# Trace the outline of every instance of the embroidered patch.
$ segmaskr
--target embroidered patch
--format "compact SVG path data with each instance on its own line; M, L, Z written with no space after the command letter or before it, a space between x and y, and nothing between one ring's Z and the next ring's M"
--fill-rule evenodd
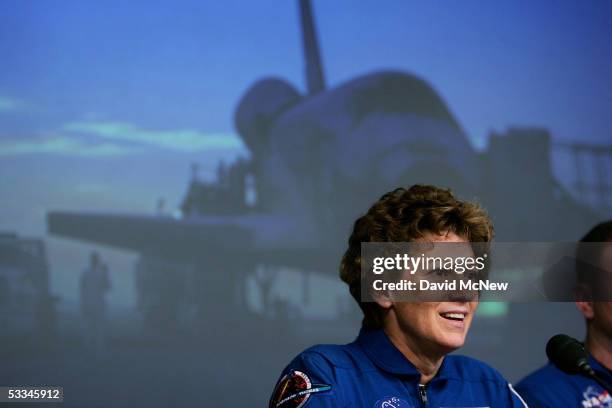
M270 404L270 408L282 407L283 408L299 408L304 406L312 394L330 390L332 386L325 384L312 384L308 376L302 372L294 370L285 375L279 382L274 391Z
M599 387L589 386L583 393L582 408L590 408L594 407L601 408L612 408L612 396L606 391L599 389Z
M411 406L409 403L402 399L395 397L386 397L380 400L375 403L374 408L410 408Z

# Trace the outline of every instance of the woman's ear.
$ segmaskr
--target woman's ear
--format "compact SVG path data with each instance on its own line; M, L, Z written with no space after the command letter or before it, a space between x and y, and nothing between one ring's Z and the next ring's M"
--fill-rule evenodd
M372 296L375 302L382 308L386 310L390 309L392 307L393 303L387 292L377 292L373 294L372 295Z
M392 306L393 302L390 294L388 290L375 289L374 285L368 284L364 287L362 284L362 294L365 289L367 296L368 301L376 302L382 309L387 310Z
M583 315L587 320L593 319L594 315L594 313L593 302L587 301L576 301L575 303L578 309Z

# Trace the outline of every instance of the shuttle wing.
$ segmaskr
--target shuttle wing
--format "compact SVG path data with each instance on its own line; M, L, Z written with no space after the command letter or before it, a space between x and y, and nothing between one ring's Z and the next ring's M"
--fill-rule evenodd
M179 219L164 215L101 214L54 211L47 215L48 230L51 234L86 242L110 246L115 248L173 258L211 257L222 254L228 256L253 257L252 261L277 263L289 266L317 268L330 261L337 262L337 253L324 254L331 251L316 246L318 241L312 238L312 232L305 226L310 224L294 216L277 216L257 214L236 216L204 216L186 219Z

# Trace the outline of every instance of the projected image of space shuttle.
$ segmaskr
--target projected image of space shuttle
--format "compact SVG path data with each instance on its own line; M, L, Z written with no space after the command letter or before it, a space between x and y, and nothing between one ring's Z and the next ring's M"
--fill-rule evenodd
M353 221L385 191L422 182L451 188L461 196L480 201L494 218L498 240L522 240L573 239L597 218L595 211L576 202L553 176L550 159L551 137L545 129L515 128L504 133L491 135L486 151L476 150L439 94L423 79L409 73L394 71L374 72L327 88L310 1L299 0L305 61L306 93L280 78L271 77L258 80L245 93L235 111L235 126L251 155L219 170L216 181L204 182L194 175L182 204L180 218L163 216L94 214L54 211L48 214L49 231L56 235L141 253L139 296L163 302L145 310L165 310L173 320L178 301L192 301L195 314L206 321L220 296L231 300L236 316L245 316L246 282L261 268L285 267L334 276ZM267 279L257 279L265 302L268 285ZM188 283L176 286L179 275ZM152 296L154 291L173 294Z

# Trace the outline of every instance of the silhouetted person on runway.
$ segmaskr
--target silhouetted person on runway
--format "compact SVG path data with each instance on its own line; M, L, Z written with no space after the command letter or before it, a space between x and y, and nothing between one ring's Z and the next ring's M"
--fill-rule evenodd
M85 343L87 348L93 353L97 355L103 351L104 347L106 327L106 295L111 286L107 266L101 261L97 252L93 251L90 258L90 264L82 273L80 279L80 300L81 312L85 327Z

